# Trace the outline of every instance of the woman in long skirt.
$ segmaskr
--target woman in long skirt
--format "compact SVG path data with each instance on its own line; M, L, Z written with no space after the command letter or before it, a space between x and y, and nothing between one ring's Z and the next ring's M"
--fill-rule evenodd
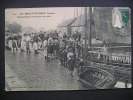
M46 39L43 41L43 46L45 59L47 58L47 47L48 43Z
M26 47L27 53L31 53L30 42L28 40L26 43Z
M25 34L22 38L21 43L21 51L25 52L26 50L26 39Z
M17 40L13 40L12 43L12 50L15 51L13 50L17 51L17 47L18 49L17 44Z
M8 43L8 47L12 50L13 49L12 46L12 41L14 41L10 38Z
M33 48L35 52L35 54L39 54L38 51L38 44L39 43L35 42L34 41Z
M26 39L26 45L27 53L31 53L31 38L29 34Z
M41 49L41 46L42 42L40 41L38 41L38 49Z

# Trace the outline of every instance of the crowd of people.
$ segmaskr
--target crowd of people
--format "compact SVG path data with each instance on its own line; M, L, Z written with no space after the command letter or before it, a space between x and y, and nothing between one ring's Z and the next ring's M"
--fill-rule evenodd
M110 63L118 62L118 61L122 63L131 63L131 57L127 57L123 56L118 57L118 54L114 55L114 53L110 54L109 53L107 49L107 47L103 46L103 51L101 48L101 50L97 52L94 50L88 50L88 51L85 55L85 50L81 33L77 31L76 32L72 34L68 34L64 33L62 37L61 37L57 31L51 32L48 34L45 32L40 31L42 32L38 33L27 33L22 35L22 36L18 34L5 34L5 45L6 49L11 50L14 52L15 52L19 49L22 51L20 52L25 52L28 54L29 54L34 51L35 54L39 54L40 52L38 51L43 51L43 55L45 58L46 59L58 59L61 63L62 66L68 67L71 73L71 75L73 75L74 67L77 67L79 71L80 72L83 68L85 65L85 60L94 61L98 62L98 63L102 62L103 63L112 62ZM87 59L84 59L85 58Z
M57 31L49 33L48 35L47 33L42 31L38 34L39 33L27 33L22 35L22 36L18 34L5 34L5 45L6 49L11 50L14 52L17 52L19 48L21 51L22 52L27 52L25 53L29 54L34 51L34 54L39 54L39 51L43 51L43 55L45 58L46 59L56 59L60 60L61 64L62 65L69 68L71 75L73 75L74 67L76 67L76 60L82 55L81 53L82 49L81 40L81 33L77 32L76 31L74 35L64 33L64 34L61 38L59 35L57 32ZM83 66L83 60L81 60L81 66Z

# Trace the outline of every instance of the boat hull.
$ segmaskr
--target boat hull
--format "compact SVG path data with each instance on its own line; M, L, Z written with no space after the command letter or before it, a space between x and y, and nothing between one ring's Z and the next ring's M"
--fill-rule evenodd
M107 89L113 87L116 83L117 82L115 78L116 77L112 77L114 76L112 75L108 72L104 70L98 68L92 67L86 67L84 72L82 72L79 76L79 81L85 85L90 87L90 86L95 88L102 89Z

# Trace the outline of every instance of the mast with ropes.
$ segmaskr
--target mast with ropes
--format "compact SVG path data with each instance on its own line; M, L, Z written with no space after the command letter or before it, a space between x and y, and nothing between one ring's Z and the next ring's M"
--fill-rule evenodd
M92 29L91 31L92 27L91 28L92 20L92 7L89 7L89 13L90 17L89 15L90 19L90 29L89 27L90 31L89 36L89 41L88 46L91 47L91 35Z
M87 35L88 37L87 32L87 7L85 7L84 9L84 13L85 17L84 15L85 21L84 27L85 29L85 48L89 47L88 46L87 41Z
M88 13L87 12L88 10L86 6L84 9L84 13L85 17L84 15L85 21L85 25L84 23L85 31L85 47L89 47L87 46L91 47L91 30L92 16L92 7L89 7L89 19L90 17L89 24L89 28L87 23L88 19L87 21L88 17L87 19L88 15L87 17ZM89 29L89 34L87 30ZM88 42L87 43L87 41L88 41Z

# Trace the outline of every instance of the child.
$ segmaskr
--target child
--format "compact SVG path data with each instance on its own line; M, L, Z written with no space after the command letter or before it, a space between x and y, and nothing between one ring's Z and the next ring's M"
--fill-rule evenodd
M74 66L74 55L73 50L69 50L71 51L67 54L68 62L69 69L71 72L71 76L73 76Z
M84 62L84 61L81 57L80 62L80 71L81 73L85 65Z

